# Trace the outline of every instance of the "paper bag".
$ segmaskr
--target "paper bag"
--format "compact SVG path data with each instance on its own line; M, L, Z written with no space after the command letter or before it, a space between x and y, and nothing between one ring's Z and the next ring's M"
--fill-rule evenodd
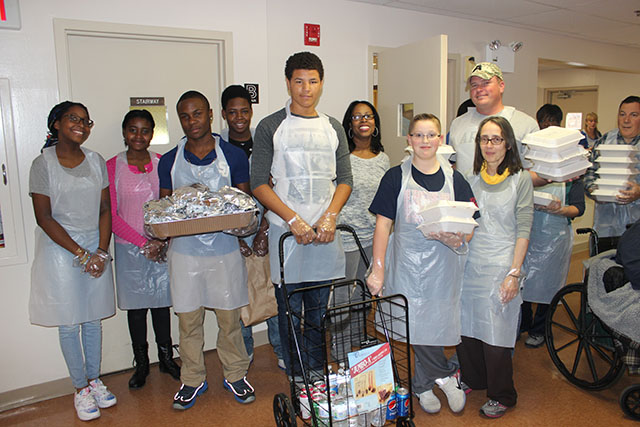
M275 288L270 278L270 273L269 256L259 257L253 254L244 258L246 263L248 275L248 287L249 305L245 306L241 308L241 318L244 325L249 326L260 323L278 314L277 305L275 294Z

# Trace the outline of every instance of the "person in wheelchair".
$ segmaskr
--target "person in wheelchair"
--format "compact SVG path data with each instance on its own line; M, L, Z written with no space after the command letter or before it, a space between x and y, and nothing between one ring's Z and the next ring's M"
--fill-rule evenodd
M568 273L573 245L573 233L570 220L583 215L585 208L584 188L582 178L566 182L552 182L536 188L537 192L543 192L553 196L553 200L548 206L535 205L532 229L528 249L523 268L528 273L522 293L523 300L520 333L528 333L525 343L525 347L536 348L544 344L545 320L549 305L556 292L565 285ZM536 118L541 130L551 126L560 126L564 114L558 105L545 104L537 111ZM535 315L532 306L536 302Z
M612 334L621 344L625 349L623 359L631 374L640 374L640 244L640 219L621 236L615 255L612 251L605 252L599 257L595 257L591 263L588 284L588 296L589 306L605 325L612 330Z

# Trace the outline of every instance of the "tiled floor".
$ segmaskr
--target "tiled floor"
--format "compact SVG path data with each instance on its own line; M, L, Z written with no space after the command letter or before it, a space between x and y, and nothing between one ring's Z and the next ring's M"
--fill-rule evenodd
M205 425L230 427L241 426L274 426L272 403L276 393L288 393L289 388L286 376L277 367L276 360L269 346L260 346L255 353L255 360L250 369L249 378L256 390L257 401L246 406L236 403L232 396L223 389L220 363L214 350L206 355L209 391L199 398L195 406L184 413L171 409L172 398L180 384L158 370L157 365L152 367L146 386L139 390L129 390L127 386L130 372L104 376L104 381L119 399L115 407L104 410L100 419L92 421L90 425L121 426L168 426ZM436 393L444 403L440 414L430 415L422 411L414 398L416 426L437 425L441 426L458 425L470 426L496 424L507 426L563 426L638 425L624 417L618 405L618 396L627 385L640 382L640 377L623 376L619 382L606 390L594 392L583 391L567 382L553 365L545 347L534 349L525 348L522 341L517 342L514 358L515 381L519 396L518 404L499 420L484 419L479 415L478 408L487 400L484 391L474 391L468 397L466 407L461 414L455 415L448 409L444 395L438 389ZM73 407L73 399L70 395L0 413L0 425L53 426L84 425L76 417ZM579 262L584 256L574 257L569 283L581 280L581 267Z

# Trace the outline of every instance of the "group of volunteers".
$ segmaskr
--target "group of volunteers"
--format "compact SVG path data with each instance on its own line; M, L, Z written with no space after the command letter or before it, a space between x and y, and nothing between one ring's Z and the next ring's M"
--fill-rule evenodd
M442 407L433 387L438 384L454 413L462 411L470 391L486 389L488 400L479 411L495 419L517 403L512 364L513 349L520 332L529 332L525 345L538 348L543 342L542 324L547 305L566 279L572 246L571 219L585 212L582 180L554 184L523 168L522 138L544 126L561 124L562 112L555 106L543 106L537 120L501 102L505 84L501 70L493 63L477 63L468 80L473 107L453 121L448 140L456 152L452 162L437 152L444 139L439 118L424 112L410 120L407 137L409 155L393 168L382 146L379 114L370 102L358 100L349 105L342 122L315 110L323 89L324 67L316 54L301 51L287 58L284 78L290 98L284 107L252 126L251 95L241 86L230 86L222 93L222 115L229 128L212 134L213 110L204 94L190 89L180 97L175 108L185 136L164 156L149 150L155 124L148 110L129 110L121 125L126 149L105 163L99 154L82 147L94 124L85 105L65 100L49 112L47 143L31 166L29 189L38 226L29 306L31 323L58 327L61 347L75 391L74 404L80 420L92 420L118 400L100 380L102 340L101 320L115 314L115 295L119 309L126 310L135 363L130 389L143 388L149 371L146 312L150 309L160 368L182 383L173 400L175 410L189 409L209 387L203 356L205 309L214 310L219 330L216 345L224 376L222 386L241 404L255 401L255 391L246 376L254 353L251 329L240 320L240 308L249 304L247 259L254 256L269 264L275 290L279 315L267 321L269 338L280 366L293 381L302 374L298 358L291 359L286 293L344 278L363 280L373 295L403 294L408 298L410 338L416 359L412 389L426 413L436 413ZM245 239L219 232L159 240L144 233L143 206L146 201L171 195L175 188L200 183L215 191L227 184L255 196L261 212L257 234ZM425 236L416 228L421 222L420 211L440 200L476 202L478 227L470 234L439 232ZM640 185L634 181L615 203L597 203L595 228L604 235L622 234L620 227L640 219ZM620 105L617 130L606 133L593 144L634 144L640 142L640 98L630 96ZM289 299L290 310L304 312L304 323L320 324L328 302L330 286L320 286ZM352 225L371 263L369 272L352 237L335 235L337 223ZM174 362L170 323L170 306L178 316L180 367ZM318 342L320 331L293 322L293 332L306 340ZM284 283L279 273L278 244L281 234L290 231L294 238L284 240ZM554 201L547 207L533 205L533 188L552 194ZM583 180L587 194L593 190L598 168L594 165ZM115 290L109 250L112 231L115 235ZM323 349L314 347L306 357L321 362ZM443 347L456 345L456 353L447 359ZM337 304L349 296L334 295ZM343 356L351 348L335 348Z

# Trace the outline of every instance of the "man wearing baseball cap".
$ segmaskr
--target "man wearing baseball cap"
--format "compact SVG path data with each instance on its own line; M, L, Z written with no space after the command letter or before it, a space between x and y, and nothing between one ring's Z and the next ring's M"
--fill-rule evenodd
M470 74L468 81L471 99L476 108L469 108L467 112L453 120L450 131L449 142L456 151L456 169L468 178L472 175L474 153L475 147L475 138L480 122L488 116L500 116L506 118L513 128L521 158L522 154L521 141L527 134L539 130L536 120L513 107L503 105L502 98L505 86L501 69L495 63L483 62L477 64ZM534 180L534 185L538 184Z

